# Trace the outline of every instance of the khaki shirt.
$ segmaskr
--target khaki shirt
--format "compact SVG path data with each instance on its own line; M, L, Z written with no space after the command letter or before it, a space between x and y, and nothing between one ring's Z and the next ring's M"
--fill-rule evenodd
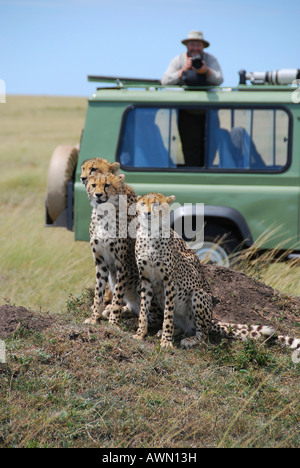
M179 84L180 80L178 76L178 71L183 68L185 62L187 58L187 54L188 53L184 52L174 58L170 63L161 80L162 85L166 85ZM223 75L218 61L213 55L203 52L202 55L207 67L211 69L211 73L207 80L209 84L218 86L222 84L223 80Z

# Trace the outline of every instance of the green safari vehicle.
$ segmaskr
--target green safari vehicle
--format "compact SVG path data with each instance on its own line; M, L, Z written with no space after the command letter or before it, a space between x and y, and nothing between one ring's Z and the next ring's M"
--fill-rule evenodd
M173 214L172 222L175 227L188 221L197 227L197 220L204 217L204 244L196 251L201 259L209 255L212 263L229 266L229 254L238 248L249 247L257 240L262 250L277 248L300 256L300 105L299 70L288 69L269 73L247 73L241 70L239 85L233 88L191 88L180 86L161 86L159 80L151 80L88 76L89 81L103 83L89 99L85 124L78 147L60 146L55 149L50 162L46 203L46 226L65 226L75 232L75 240L88 241L91 210L84 185L80 181L80 168L83 161L96 157L105 158L112 162L118 161L128 183L141 195L152 192L176 196L177 208Z

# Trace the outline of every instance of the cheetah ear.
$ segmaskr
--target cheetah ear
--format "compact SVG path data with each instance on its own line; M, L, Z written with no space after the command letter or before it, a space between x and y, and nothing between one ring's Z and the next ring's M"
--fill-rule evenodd
M118 175L119 180L123 182L124 182L125 176L124 174L119 174L121 175Z
M171 196L170 196L166 198L168 204L170 204L177 198L173 195Z
M117 162L116 162L112 164L110 169L113 174L117 174L116 173L119 169L120 168L120 164Z
M138 201L143 197L138 195L137 197L137 201Z

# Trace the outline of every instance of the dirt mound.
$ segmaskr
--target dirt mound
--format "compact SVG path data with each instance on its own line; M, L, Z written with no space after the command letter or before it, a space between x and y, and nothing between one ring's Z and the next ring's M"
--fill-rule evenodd
M279 319L282 325L294 324L299 321L300 305L300 298L287 296L283 295L266 285L249 277L242 273L225 268L211 265L206 265L205 270L207 278L212 290L213 295L220 301L214 308L214 315L217 319L232 322L237 322L247 324L253 324L258 323L267 324L271 322L275 319Z
M300 298L283 295L266 285L249 277L242 273L218 266L209 265L205 265L205 273L213 294L219 301L214 310L214 317L220 320L236 323L251 324L263 324L275 326L278 329L284 331L294 328L300 317ZM40 331L45 329L51 326L53 322L52 318L48 316L41 316L21 306L17 307L7 304L0 307L0 338L5 339L20 327ZM89 309L91 304L86 303L84 308Z
M42 317L28 310L22 306L17 307L9 304L4 305L0 306L0 338L6 338L22 326L24 328L33 330L40 331L52 325L53 320L49 317Z

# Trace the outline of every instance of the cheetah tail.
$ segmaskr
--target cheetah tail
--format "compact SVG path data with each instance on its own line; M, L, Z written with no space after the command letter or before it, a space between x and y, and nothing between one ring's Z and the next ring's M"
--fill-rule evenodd
M300 348L300 339L294 338L287 336L281 335L277 335L274 328L263 325L250 325L236 324L213 320L211 331L219 334L222 336L231 337L239 339L245 340L249 338L256 339L271 338L278 341L282 344L292 349L296 349Z
M300 349L300 339L294 338L287 336L281 335L279 335L275 338L282 344L292 349Z

